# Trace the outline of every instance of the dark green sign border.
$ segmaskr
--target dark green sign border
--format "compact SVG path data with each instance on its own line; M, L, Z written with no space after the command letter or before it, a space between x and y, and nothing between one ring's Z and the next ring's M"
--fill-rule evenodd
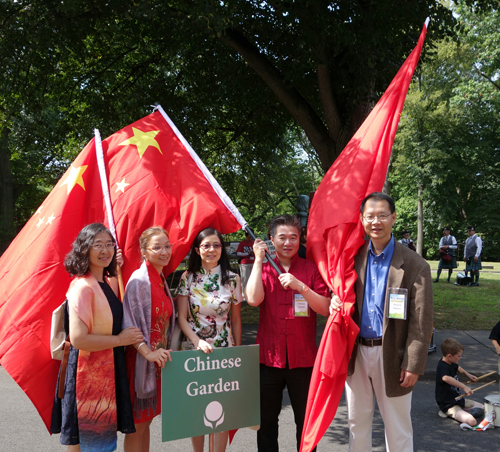
M168 362L162 372L162 441L167 441L258 425L260 424L260 404L259 345L218 348L208 355L199 350L172 352L172 362Z

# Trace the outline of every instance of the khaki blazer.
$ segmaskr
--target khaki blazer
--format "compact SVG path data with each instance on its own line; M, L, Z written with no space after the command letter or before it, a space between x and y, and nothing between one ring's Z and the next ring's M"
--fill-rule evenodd
M414 387L402 388L399 381L401 369L423 375L426 366L427 356L433 328L433 302L432 281L430 268L426 261L415 252L407 248L396 241L394 252L391 262L388 277L387 287L396 288L404 288L408 289L407 316L406 320L387 318L389 303L389 296L387 290L384 311L382 342L386 391L387 397L395 397L405 395L412 391ZM355 258L355 267L358 277L355 285L356 295L356 304L353 318L359 326L362 312L369 241L364 243ZM358 344L356 344L353 351L349 365L348 375L353 375Z

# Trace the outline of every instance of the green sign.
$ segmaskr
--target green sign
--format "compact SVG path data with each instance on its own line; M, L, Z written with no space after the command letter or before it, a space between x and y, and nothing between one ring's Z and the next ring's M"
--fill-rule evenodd
M162 441L168 441L251 426L260 425L260 400L259 345L216 348L208 355L199 350L171 352L172 361L167 363L162 371Z

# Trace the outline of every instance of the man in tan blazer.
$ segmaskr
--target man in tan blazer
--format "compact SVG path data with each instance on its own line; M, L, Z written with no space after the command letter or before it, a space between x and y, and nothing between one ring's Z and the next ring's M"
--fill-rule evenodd
M360 327L360 333L352 355L346 385L346 394L350 435L349 451L371 451L372 445L371 435L375 396L385 424L387 452L413 452L413 435L410 415L411 407L411 392L420 375L424 373L432 330L433 311L432 279L429 265L416 253L397 242L391 233L396 217L394 201L387 194L373 192L364 199L361 205L361 221L370 240L361 247L355 259L355 267L358 277L356 284L356 306L354 319Z

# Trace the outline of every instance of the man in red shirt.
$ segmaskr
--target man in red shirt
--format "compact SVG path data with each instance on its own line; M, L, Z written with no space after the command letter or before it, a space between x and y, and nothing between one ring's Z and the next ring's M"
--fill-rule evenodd
M279 276L269 263L263 264L267 247L263 240L257 239L253 246L255 257L253 268L246 289L246 298L250 306L260 306L259 323L257 342L260 346L261 425L257 434L258 452L278 452L278 417L281 410L283 390L287 387L294 414L296 428L297 450L299 450L307 401L309 384L317 350L316 339L316 314L329 315L330 296L328 288L321 277L315 263L299 257L297 253L299 248L302 225L298 218L290 215L281 215L271 220L269 227L272 242L276 250L275 262L283 273Z
M243 291L244 291L254 263L254 257L253 246L254 242L249 233L245 231L245 240L240 242L237 249L237 256L241 259L239 267L240 271L241 285Z

